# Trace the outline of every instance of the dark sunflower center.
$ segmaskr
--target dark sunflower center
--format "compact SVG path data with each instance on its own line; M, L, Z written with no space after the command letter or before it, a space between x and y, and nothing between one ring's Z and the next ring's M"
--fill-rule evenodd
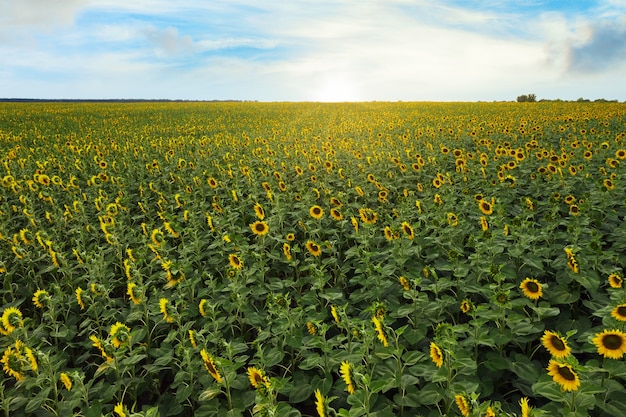
M317 252L319 249L318 245L314 244L311 244L311 249L313 252Z
M622 317L626 317L626 306L619 306L617 309L617 314Z
M539 292L539 287L537 283L530 281L526 283L526 287L527 291L531 293L535 293Z
M552 345L555 350L563 351L566 350L566 347L561 338L556 336L552 336L550 340L551 345Z
M572 369L568 366L559 366L559 367L558 371L560 376L569 381L573 381L576 379L576 375L573 373Z
M602 340L602 343L605 348L612 350L617 350L621 348L624 343L624 339L620 335L610 334L609 335L605 335Z
M259 232L261 232L265 230L265 226L262 224L257 224L256 226L256 230Z
M320 215L321 213L321 209L317 207L316 206L313 210L313 213L316 215Z

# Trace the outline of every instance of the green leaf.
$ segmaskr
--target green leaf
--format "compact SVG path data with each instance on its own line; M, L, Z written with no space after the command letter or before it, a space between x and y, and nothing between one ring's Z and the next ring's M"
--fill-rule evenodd
M560 389L560 386L550 378L549 380L544 380L536 383L532 385L532 389L535 394L549 399L553 401L560 402L565 402L569 400L569 395Z
M434 384L427 384L423 389L419 391L417 398L420 404L427 405L433 405L439 403L444 397L442 390L440 387Z
M289 395L289 403L299 403L306 400L311 397L314 391L310 384L306 383L302 383L294 386Z
M222 392L221 389L215 388L210 388L205 390L198 396L198 401L208 401L212 399L218 395Z

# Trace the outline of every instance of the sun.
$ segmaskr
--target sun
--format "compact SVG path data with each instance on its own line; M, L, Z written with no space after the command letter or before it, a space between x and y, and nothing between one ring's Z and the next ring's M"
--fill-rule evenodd
M315 86L316 90L312 92L313 101L328 102L336 102L359 101L360 99L358 90L354 82L347 76L339 74L325 77Z

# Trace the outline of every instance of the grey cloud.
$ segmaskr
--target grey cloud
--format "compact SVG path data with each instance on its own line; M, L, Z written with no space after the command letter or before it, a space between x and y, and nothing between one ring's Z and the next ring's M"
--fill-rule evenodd
M596 24L590 28L590 35L586 42L579 44L572 44L568 45L567 53L568 59L568 69L573 72L584 73L600 72L604 70L613 68L614 66L626 63L626 17L618 21L609 23L605 22Z

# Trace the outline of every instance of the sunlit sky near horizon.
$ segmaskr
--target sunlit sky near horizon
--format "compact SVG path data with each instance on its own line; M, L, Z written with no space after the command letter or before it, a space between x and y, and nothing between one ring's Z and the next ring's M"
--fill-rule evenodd
M514 100L520 94L535 93L538 99L626 99L626 0L525 0L433 1L411 0L250 0L176 1L154 0L0 0L0 97L6 98L246 100L273 101L471 101Z

